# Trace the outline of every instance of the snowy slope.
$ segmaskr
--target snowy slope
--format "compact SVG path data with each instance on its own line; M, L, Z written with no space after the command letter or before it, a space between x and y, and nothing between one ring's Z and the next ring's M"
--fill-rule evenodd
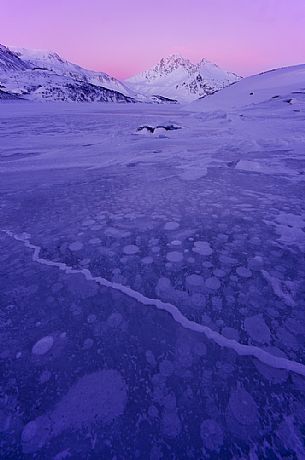
M12 52L6 47L0 44L0 72L21 71L26 69L29 67L27 63L20 59L16 54Z
M6 101L15 100L19 100L20 98L19 96L9 92L5 91L2 91L0 88L0 99L1 101L6 100Z
M25 50L13 51L4 46L0 45L0 80L1 100L11 99L20 96L25 99L44 101L42 100L76 102L136 102L132 95L133 93L117 80L103 73L88 71L66 61L55 53L48 53Z
M231 86L218 93L194 102L188 107L192 110L200 111L221 110L229 110L260 103L272 99L275 101L289 96L297 100L300 95L305 93L305 65L300 65L273 70L257 75L245 78Z
M59 75L67 76L75 80L103 87L114 91L118 91L127 96L133 97L134 95L133 91L121 82L108 74L85 69L64 59L56 53L42 50L35 50L11 47L10 49L21 59L34 69L45 70L51 71Z
M0 79L2 90L14 95L21 96L27 99L39 101L50 100L48 101L85 102L136 102L135 99L129 97L119 92L108 89L101 86L97 86L87 82L79 81L67 76L62 76L40 70L28 70L18 72L1 74Z
M241 78L235 74L225 71L216 65L204 59L196 65L189 60L177 55L172 55L166 58L162 58L160 62L153 68L127 79L125 83L129 85L136 91L148 95L159 95L177 100L181 102L191 101L203 96L213 93L239 80Z

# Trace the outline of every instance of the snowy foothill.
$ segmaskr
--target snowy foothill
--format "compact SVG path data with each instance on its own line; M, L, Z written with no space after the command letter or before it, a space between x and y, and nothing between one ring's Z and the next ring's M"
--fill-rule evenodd
M251 76L243 79L236 84L236 83L211 96L194 101L191 105L192 110L203 111L226 111L243 107L252 107L257 104L268 103L271 116L281 104L290 106L291 110L297 110L300 103L304 103L304 90L305 64L267 71L258 75Z

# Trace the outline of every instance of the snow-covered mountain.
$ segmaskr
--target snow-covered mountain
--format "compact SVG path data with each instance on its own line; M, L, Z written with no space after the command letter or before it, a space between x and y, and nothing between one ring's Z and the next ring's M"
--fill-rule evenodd
M258 106L260 104L266 104L279 107L278 102L288 104L293 106L298 104L300 100L305 101L305 64L294 66L272 70L253 76L247 77L216 94L192 102L189 106L191 110L200 111L214 111L218 110L229 111L246 107Z
M133 97L134 93L122 83L109 75L84 69L61 58L58 54L47 52L10 48L0 45L0 81L1 99L7 99L17 97L33 100L68 101L85 102L137 102Z
M19 58L16 54L6 47L0 44L0 72L20 71L25 70L29 68L28 64Z
M162 58L160 62L152 68L128 79L124 82L128 85L136 92L142 93L148 96L157 95L177 100L181 102L188 102L213 93L235 82L240 80L241 77L233 73L222 70L221 68L205 59L202 59L198 64L193 64L190 60L175 54L166 58Z
M16 54L22 61L28 64L32 69L41 71L46 70L61 75L69 77L75 80L103 87L114 91L118 91L127 96L134 97L134 92L120 81L105 73L85 69L76 64L71 63L60 56L57 53L40 50L33 50L22 48L11 47L10 50Z
M138 102L161 103L189 102L203 96L211 94L241 79L235 74L224 71L216 65L204 60L197 64L192 64L189 60L177 55L173 55L165 59L161 59L160 63L153 68L123 82L105 73L85 69L64 59L54 52L11 47L10 48L0 45L0 91L27 99L38 100L67 101Z

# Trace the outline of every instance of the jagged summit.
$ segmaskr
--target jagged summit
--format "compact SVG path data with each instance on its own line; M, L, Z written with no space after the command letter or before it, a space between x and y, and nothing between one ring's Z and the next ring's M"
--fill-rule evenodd
M191 69L192 65L191 61L183 57L179 54L172 54L167 57L161 58L158 64L157 64L150 69L143 72L135 76L128 79L127 82L133 82L138 81L142 79L150 81L156 79L161 76L167 75L171 73L180 68L185 69Z
M165 97L176 99L182 102L187 102L212 93L221 89L240 79L238 75L223 70L217 65L204 58L199 62L194 64L189 59L184 57L179 54L174 54L163 58L154 66L150 69L140 73L126 80L126 83L131 85L134 90L146 94L158 94Z
M161 58L160 63L162 63L166 66L170 66L177 67L181 65L183 66L192 64L191 63L191 61L187 58L184 57L180 54L172 54L168 56Z

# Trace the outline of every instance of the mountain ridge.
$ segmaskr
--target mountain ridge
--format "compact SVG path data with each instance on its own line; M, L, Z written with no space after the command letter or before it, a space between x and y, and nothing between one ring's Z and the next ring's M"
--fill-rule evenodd
M133 97L134 95L130 89L119 80L111 76L104 72L99 72L92 70L86 69L63 58L56 52L44 50L34 50L23 48L11 47L10 50L16 54L21 59L34 69L37 68L41 70L47 70L52 71L60 75L64 75L87 83L93 84L96 86L101 86L108 89L121 92L127 96Z
M190 102L198 98L211 94L240 79L238 75L225 71L205 58L195 64L188 59L178 54L173 54L160 60L160 62L151 68L125 80L121 81L103 72L86 69L63 58L56 51L36 50L0 45L0 88L2 92L26 99L62 101L93 101L165 103Z
M0 80L1 100L20 99L38 101L96 102L107 102L130 103L139 102L133 97L134 93L118 80L104 73L91 71L65 60L55 52L50 52L22 49L0 45Z
M213 93L241 79L237 74L223 70L218 65L211 62L204 58L197 63L193 63L179 54L173 54L161 59L156 65L125 80L125 83L130 85L134 90L150 96L153 92L165 97L169 97L177 99L181 102L190 102L196 99Z

